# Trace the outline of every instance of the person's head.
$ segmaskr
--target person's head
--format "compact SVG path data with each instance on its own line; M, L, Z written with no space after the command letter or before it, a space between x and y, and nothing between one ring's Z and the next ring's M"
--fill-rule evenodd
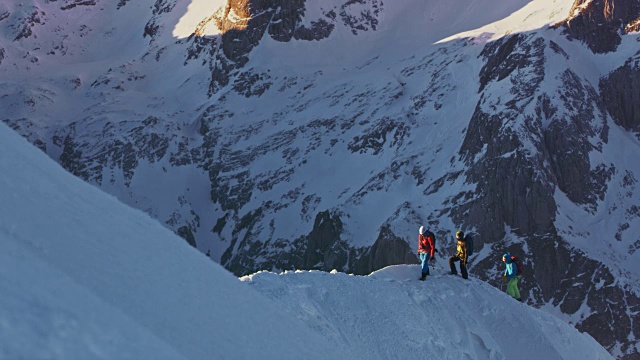
M456 239L460 241L463 241L464 239L464 232L460 230L456 232Z
M509 253L507 252L508 253L504 253L502 259L503 262L510 263L511 261L511 257Z
M420 226L419 230L419 234L422 234L420 235L424 234L425 230L424 226Z

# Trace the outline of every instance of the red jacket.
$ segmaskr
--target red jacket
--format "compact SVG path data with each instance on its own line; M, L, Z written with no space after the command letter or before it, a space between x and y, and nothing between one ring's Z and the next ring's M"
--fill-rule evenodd
M418 253L422 252L429 253L431 259L432 258L434 257L435 248L434 245L434 240L433 235L429 232L427 232L425 237L423 234L419 234L418 243Z

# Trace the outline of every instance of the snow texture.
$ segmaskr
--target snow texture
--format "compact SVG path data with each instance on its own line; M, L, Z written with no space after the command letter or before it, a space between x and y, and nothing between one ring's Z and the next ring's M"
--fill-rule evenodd
M0 130L0 242L0 359L246 359L258 356L265 359L340 358L326 340L283 312L281 307L268 301L141 211L132 209L94 187L72 176L2 124Z

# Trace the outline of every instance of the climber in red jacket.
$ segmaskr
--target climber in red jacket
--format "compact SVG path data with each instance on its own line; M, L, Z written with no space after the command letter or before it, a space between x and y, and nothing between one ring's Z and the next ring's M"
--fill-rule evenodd
M429 275L429 267L428 260L434 260L435 246L435 236L433 233L421 226L419 229L418 246L418 254L421 260L422 272L420 280L425 280L427 275Z

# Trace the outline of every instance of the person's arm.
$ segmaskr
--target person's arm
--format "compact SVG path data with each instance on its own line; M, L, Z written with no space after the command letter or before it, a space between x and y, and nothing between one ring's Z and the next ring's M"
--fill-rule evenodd
M510 280L516 276L517 272L517 267L514 262L509 263L511 264L507 264L506 269L507 276L509 280Z
M431 236L429 236L430 248L430 259L433 259L435 255L435 239L433 235Z

